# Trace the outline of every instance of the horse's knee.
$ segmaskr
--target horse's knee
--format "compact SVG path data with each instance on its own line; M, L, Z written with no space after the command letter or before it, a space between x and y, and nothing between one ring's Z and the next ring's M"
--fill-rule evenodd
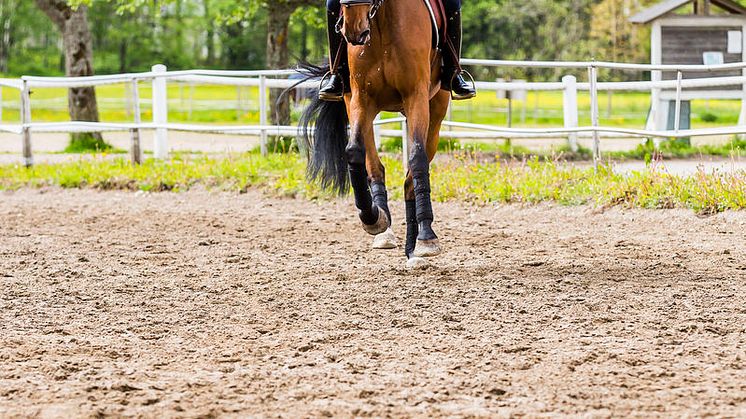
M354 143L349 143L345 149L348 162L348 164L355 165L365 164L365 149L360 144Z

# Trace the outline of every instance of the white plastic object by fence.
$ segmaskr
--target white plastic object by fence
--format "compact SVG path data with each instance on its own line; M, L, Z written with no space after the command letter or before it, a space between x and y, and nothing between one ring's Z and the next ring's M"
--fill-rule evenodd
M30 127L31 121L30 93L27 81L23 80L21 92L21 108L20 110L22 127L23 153L24 164L27 168L33 166L33 153L31 143Z
M152 66L152 73L156 75L153 79L152 86L153 90L152 95L152 104L153 122L157 127L154 133L154 157L157 159L168 159L168 131L166 127L168 120L168 97L166 77L157 77L159 75L165 75L167 72L167 66L160 64Z
M195 84L193 83L189 83L189 88L190 86L189 93L189 100L188 117L191 121L193 114L194 98L195 88Z
M377 150L381 149L382 142L381 133L381 125L376 123L381 121L381 115L379 114L375 117L373 128L375 145Z
M741 95L740 99L742 104L738 122L740 126L741 125L746 125L746 82L742 87L741 91ZM744 139L746 137L740 134L739 138ZM746 74L746 69L744 69L742 73Z
M402 149L402 164L405 171L408 169L409 154L408 137L408 126L406 118L401 118L401 127Z
M597 68L593 65L588 68L590 84L591 108L591 123L593 128L592 132L593 138L593 152L594 164L597 168L600 161L600 138L598 129L599 125L599 105L598 100L597 77Z
M243 113L242 96L242 87L240 86L236 86L236 91L237 95L236 102L236 120L240 120L241 117ZM182 95L182 103L183 101L183 93Z
M677 71L677 81L676 92L675 105L674 126L674 130L677 134L680 130L681 117L680 113L681 111L682 89L682 80L683 76L681 71Z
M264 127L268 125L267 104L268 101L267 96L267 89L266 76L263 75L259 77L259 103L260 125ZM268 135L266 129L262 129L260 132L260 150L262 155L266 156L268 153Z
M578 127L579 121L578 115L577 92L577 79L574 75L563 76L562 81L564 85L563 100L564 126L566 128L574 128ZM578 152L578 137L577 133L568 133L568 142L570 149L574 152Z
M134 123L137 127L131 129L131 142L130 157L133 164L141 164L143 160L143 152L141 144L141 132L139 127L141 124L141 113L138 83L138 79L134 78L131 83L132 110L134 118Z

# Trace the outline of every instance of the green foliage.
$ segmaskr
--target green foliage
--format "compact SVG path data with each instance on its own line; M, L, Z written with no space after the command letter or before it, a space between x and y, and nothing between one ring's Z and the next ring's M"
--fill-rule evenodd
M718 118L718 116L717 115L710 112L704 112L700 117L700 118L703 122L707 122L712 123L717 122Z
M498 155L498 156L512 158L524 158L535 154L523 146L514 146L506 142L498 143L486 143L464 142L457 139L447 138L441 138L438 144L438 151L444 153L482 153ZM384 138L381 144L381 151L389 153L401 153L402 149L402 143L400 138Z
M293 10L289 35L290 57L319 61L327 57L326 44L324 1L313 0L68 0L74 6L87 5L94 38L94 58L97 74L146 70L153 64L163 62L173 69L204 67L257 69L266 67L267 10ZM657 0L469 0L463 6L464 56L509 59L560 60L603 60L648 61L647 29L627 22L629 15ZM13 74L60 74L59 35L30 0L6 0L13 2L16 10L11 19L12 45L9 72ZM518 78L557 80L566 70L469 68L481 80L508 75ZM646 77L640 72L608 73L601 71L601 80Z
M0 9L0 25L2 25L2 36L0 36L0 54L5 55L0 57L0 73L4 72L14 76L25 74L50 75L59 74L63 69L62 53L59 49L56 40L59 35L57 29L42 11L37 9L33 1L23 0L3 0L5 7ZM2 43L5 39L9 42L7 51ZM2 39L6 34L8 38Z
M317 62L326 56L325 15L317 2L305 0L267 2L232 0L69 0L75 6L85 5L89 7L88 16L94 47L94 67L97 74L148 71L153 64L162 63L174 70L194 68L251 69L266 68L267 7L288 7L297 8L292 17L289 43L291 57L302 57ZM3 0L11 3L7 9L0 10L0 23L8 22L10 46L7 52L7 69L3 67L3 48L0 44L0 72L12 75L60 75L64 74L60 33L31 0Z
M711 145L693 146L687 141L668 140L661 143L658 149L656 149L653 141L649 139L633 150L630 151L606 153L607 157L618 159L642 159L649 163L652 161L653 157L669 159L678 158L689 158L704 155L726 157L739 156L746 155L746 141L735 136L728 143L717 145Z
M465 152L451 158L436 162L431 170L433 199L439 201L464 201L478 204L495 203L513 203L534 204L542 202L554 202L564 205L579 205L588 204L603 207L618 206L644 208L689 208L701 214L708 214L730 210L746 209L746 172L727 173L698 171L694 176L684 177L670 175L654 167L638 172L617 175L608 166L597 170L535 159L517 161L480 163L473 154ZM240 154L221 159L176 155L168 162L149 160L141 166L134 166L124 159L87 159L63 164L40 164L29 169L15 165L0 165L0 189L52 186L67 188L83 188L155 191L182 191L197 185L209 188L240 192L250 188L257 188L279 195L304 197L310 199L332 199L331 195L320 190L318 185L306 183L304 160L296 154L276 154L265 157L255 154ZM404 173L399 159L384 157L389 185L402 185ZM391 186L391 199L402 200L402 188Z
M79 133L71 135L71 140L69 144L65 149L65 153L77 153L106 152L112 150L112 146L101 139L101 137L90 133Z
M463 145L458 139L441 138L438 144L438 151L448 152L462 150L466 147L472 147L476 150L476 147L469 145ZM381 143L381 151L394 153L402 151L402 142L400 138L384 138Z
M268 151L272 153L295 153L299 151L298 146L295 137L289 136L273 136L268 139L267 146ZM259 151L259 147L254 151Z
M578 145L577 151L572 150L569 144L564 144L553 151L560 157L564 160L568 161L589 160L593 160L593 154L591 149Z

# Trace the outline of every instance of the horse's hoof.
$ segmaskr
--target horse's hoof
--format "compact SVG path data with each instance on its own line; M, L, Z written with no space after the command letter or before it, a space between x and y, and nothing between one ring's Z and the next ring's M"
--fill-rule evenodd
M367 225L363 224L363 227L366 232L371 235L377 235L385 232L389 227L389 221L386 212L379 208L379 215L378 219L376 223L372 225Z
M425 269L431 266L430 262L425 258L413 256L407 260L406 264L406 268L409 269L416 270Z
M431 240L417 240L416 246L413 255L417 257L432 257L437 256L441 254L441 250L438 239Z
M373 241L372 249L393 249L397 248L397 244L396 237L390 227L386 231L380 234L376 235Z

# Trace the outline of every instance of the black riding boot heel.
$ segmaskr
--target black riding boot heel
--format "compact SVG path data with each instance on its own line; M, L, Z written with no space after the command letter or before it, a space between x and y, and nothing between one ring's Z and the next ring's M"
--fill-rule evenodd
M455 100L463 100L475 97L477 93L474 85L466 81L459 63L461 54L461 39L462 35L461 18L461 13L460 11L448 16L447 35L447 41L444 49L443 58L444 62L442 82L443 88L452 92L452 98Z
M330 59L330 75L324 78L319 89L319 99L327 101L342 101L344 96L345 88L345 80L347 79L346 44L341 35L336 31L336 25L340 15L332 12L327 12Z

